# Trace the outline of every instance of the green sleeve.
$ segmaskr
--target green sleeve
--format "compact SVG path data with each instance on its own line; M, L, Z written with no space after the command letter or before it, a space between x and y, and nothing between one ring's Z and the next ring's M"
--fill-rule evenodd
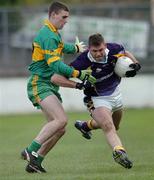
M63 53L72 54L76 53L76 49L74 44L68 44L64 43Z
M49 65L53 72L64 76L68 78L72 77L72 75L74 70L75 69L67 65L61 61L56 61L54 62Z

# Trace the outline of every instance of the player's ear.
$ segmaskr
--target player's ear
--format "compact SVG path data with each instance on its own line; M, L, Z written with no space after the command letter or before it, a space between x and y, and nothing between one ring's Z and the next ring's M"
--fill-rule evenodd
M56 14L55 12L51 12L49 16L49 18L53 18L57 15Z

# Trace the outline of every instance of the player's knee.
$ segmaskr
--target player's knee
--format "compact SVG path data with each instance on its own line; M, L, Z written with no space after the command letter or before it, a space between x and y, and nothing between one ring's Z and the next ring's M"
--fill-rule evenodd
M59 130L58 129L57 136L59 137L63 136L65 134L66 130L67 129L63 128Z
M69 119L65 116L66 117L62 117L59 121L59 129L64 129L67 124L68 120Z

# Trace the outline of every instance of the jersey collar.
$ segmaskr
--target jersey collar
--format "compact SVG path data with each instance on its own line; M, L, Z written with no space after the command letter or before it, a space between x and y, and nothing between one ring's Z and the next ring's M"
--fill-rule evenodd
M56 27L54 27L54 26L47 18L44 22L44 26L45 25L52 31L58 33L58 29L57 31Z

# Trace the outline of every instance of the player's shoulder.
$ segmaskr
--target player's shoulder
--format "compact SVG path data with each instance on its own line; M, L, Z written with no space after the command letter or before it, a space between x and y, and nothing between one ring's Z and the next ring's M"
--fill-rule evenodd
M114 43L107 43L106 46L107 44L107 48L111 54L116 54L122 51L124 51L124 46L122 44Z
M60 40L60 36L59 38L55 33L51 31L45 26L43 26L39 31L35 39L39 40L41 43L46 44L51 44L55 45L56 42L57 44Z
M39 29L41 30L38 31L38 36L41 36L45 38L54 38L52 37L56 38L57 35L58 34L52 31L46 26L41 26L43 27Z
M125 47L121 44L115 43L106 43L108 49L110 50L115 49L123 48Z
M87 55L88 51L89 50L85 51L78 56L76 57L74 61L72 61L70 65L76 68L77 69L79 69L80 66L80 69L84 67L85 68L89 67L91 65L91 61L89 59Z
M38 30L36 34L35 39L39 39L43 40L48 37L48 33L49 35L47 28L46 30L45 26L44 26Z

